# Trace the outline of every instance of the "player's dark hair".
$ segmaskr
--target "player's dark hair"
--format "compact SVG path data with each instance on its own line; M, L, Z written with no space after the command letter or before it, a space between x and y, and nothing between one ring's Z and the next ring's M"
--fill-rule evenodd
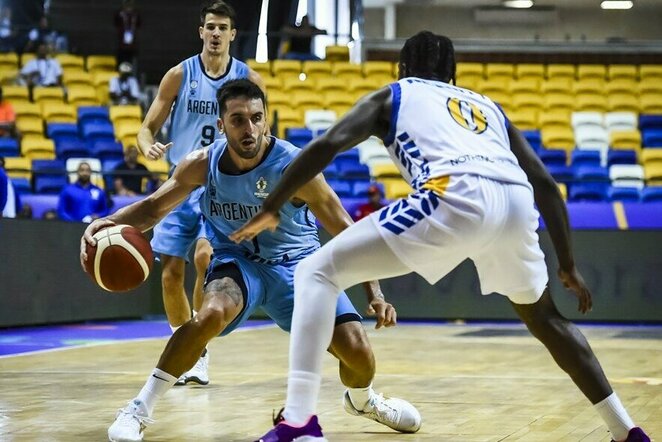
M249 80L245 79L230 80L221 86L217 92L217 99L219 106L219 111L221 118L227 109L226 106L227 101L239 97L244 97L248 99L261 99L263 104L266 104L266 100L263 92L256 84Z
M204 26L206 15L210 13L214 15L230 18L231 24L231 28L234 29L235 27L235 12L233 8L226 3L222 1L216 0L217 1L210 2L203 6L200 13L200 25Z
M400 53L399 60L399 64L400 78L411 77L416 77L424 79L430 79L455 84L456 67L454 47L451 40L447 37L435 34L429 31L421 31L407 40L404 45Z

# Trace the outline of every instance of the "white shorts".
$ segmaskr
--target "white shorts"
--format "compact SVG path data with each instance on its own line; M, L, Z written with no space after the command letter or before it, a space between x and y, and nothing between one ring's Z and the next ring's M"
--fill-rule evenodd
M536 302L542 294L548 282L548 275L543 253L538 242L537 228L539 215L534 206L533 191L527 186L499 182L474 175L452 176L441 194L426 190L416 192L406 198L395 202L370 216L385 242L403 264L426 279L429 283L434 284L467 258L473 261L477 269L482 293L487 294L495 292L507 296L513 303L528 304Z

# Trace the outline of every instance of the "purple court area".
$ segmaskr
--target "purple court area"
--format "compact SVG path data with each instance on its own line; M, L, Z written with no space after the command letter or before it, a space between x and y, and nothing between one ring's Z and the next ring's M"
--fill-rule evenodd
M85 323L49 326L27 327L0 329L0 357L70 347L104 344L108 343L131 340L168 337L171 333L169 326L165 320L137 321L116 321ZM272 324L271 321L253 320L244 324L239 328L254 328Z

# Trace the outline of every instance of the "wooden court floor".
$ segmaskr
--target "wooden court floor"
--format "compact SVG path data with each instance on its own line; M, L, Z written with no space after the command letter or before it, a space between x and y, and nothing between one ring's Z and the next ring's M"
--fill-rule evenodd
M392 329L368 332L377 357L378 372L374 387L388 395L406 398L418 407L424 420L421 430L413 435L397 434L371 421L347 415L341 406L342 387L338 379L335 359L326 358L319 414L326 436L332 441L392 442L403 441L610 441L607 430L586 399L554 364L542 346L518 326L402 325ZM138 392L166 342L161 339L88 347L0 359L0 442L48 441L103 441L117 409ZM274 328L241 331L211 342L211 385L204 387L174 387L156 407L155 422L147 428L145 441L251 441L269 428L272 409L278 409L284 402L288 340L286 334ZM583 327L609 378L636 422L645 428L653 438L662 441L662 330L619 328Z

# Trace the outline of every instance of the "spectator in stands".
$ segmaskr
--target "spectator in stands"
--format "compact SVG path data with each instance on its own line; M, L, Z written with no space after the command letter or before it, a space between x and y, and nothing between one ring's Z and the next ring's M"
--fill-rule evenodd
M12 11L10 6L6 5L0 7L0 52L16 52L16 38L17 34L16 29L12 21Z
M327 31L317 28L311 24L307 15L303 16L299 25L289 25L283 28L282 33L289 38L289 46L287 50L281 57L285 59L306 60L319 60L321 59L312 53L312 42L315 35L326 35Z
M118 67L119 77L114 77L109 80L109 92L112 103L116 105L133 105L138 103L141 97L141 93L137 79L132 74L133 68L129 62L122 62Z
M33 210L31 205L27 203L23 203L20 210L17 214L16 218L19 219L32 219L33 217Z
M114 190L117 195L134 196L142 193L142 186L143 178L149 177L149 172L145 165L138 161L138 151L137 147L132 145L125 150L124 161L118 164L114 169Z
M140 13L135 9L134 0L123 0L121 9L115 14L114 23L117 30L118 42L117 55L116 57L118 65L124 62L128 62L136 67L137 49L138 51L137 40L137 33L141 23Z
M50 52L60 53L64 53L68 52L68 38L63 34L51 28L47 16L42 16L37 27L33 28L28 35L28 39L23 52L32 52L42 44L46 44Z
M76 182L68 185L64 188L60 195L57 212L60 219L68 221L80 221L89 223L93 220L108 214L108 206L105 192L97 186L91 183L91 175L92 171L88 162L81 162L77 170L78 178Z
M16 116L12 105L7 101L3 99L2 87L0 85L0 137L16 137L16 129L15 125L16 121Z
M54 209L50 209L45 211L42 215L42 220L48 220L46 221L56 220L58 219L58 215L56 210Z
M383 196L380 188L376 185L371 185L367 191L369 200L364 204L360 205L353 213L354 220L357 221L380 209L385 205L383 201Z
M18 195L15 190L10 178L7 175L5 169L5 162L3 157L0 157L0 217L9 218L15 218L17 213L16 209L21 206L20 200Z
M36 58L31 60L23 66L20 73L23 81L31 88L35 86L46 87L62 87L62 68L58 60L51 58L46 44L42 43L38 47Z

